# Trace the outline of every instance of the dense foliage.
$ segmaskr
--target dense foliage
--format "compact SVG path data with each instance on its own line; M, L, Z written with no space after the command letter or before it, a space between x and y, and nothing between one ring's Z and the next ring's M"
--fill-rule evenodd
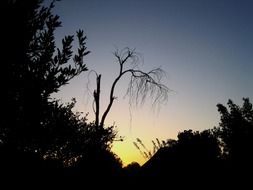
M85 117L78 113L73 112L75 102L74 98L70 103L64 104L57 100L51 98L51 94L59 91L60 87L64 86L73 78L81 74L82 72L87 71L87 67L83 60L84 57L89 54L86 45L86 37L81 29L76 32L77 42L77 49L73 50L74 35L65 36L62 40L60 49L56 47L55 30L62 25L59 20L59 16L52 13L55 2L53 1L48 7L44 7L41 0L27 1L17 0L13 1L9 0L4 2L7 24L4 29L8 43L5 44L5 55L7 58L4 65L5 76L4 81L8 85L4 95L4 110L1 121L0 134L1 170L3 174L13 171L13 173L21 173L29 175L41 175L45 172L49 173L70 167L74 168L78 165L84 168L75 172L81 173L81 170L91 171L97 165L96 161L108 165L113 164L120 168L121 164L120 160L110 151L111 144L116 134L113 126L107 128L103 126L99 128L94 127L94 123L88 123ZM101 157L99 160L93 159L97 156ZM29 168L33 171L29 173ZM65 172L60 172L61 176ZM97 167L97 170L102 169Z

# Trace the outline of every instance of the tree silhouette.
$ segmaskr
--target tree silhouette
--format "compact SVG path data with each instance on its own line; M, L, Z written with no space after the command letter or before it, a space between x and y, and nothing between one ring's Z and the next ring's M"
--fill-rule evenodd
M62 48L56 48L54 33L56 29L62 25L59 20L59 16L51 14L54 7L54 2L51 3L49 7L45 7L41 6L42 1L36 0L31 2L18 0L16 1L8 1L7 10L7 37L10 41L6 48L8 58L7 63L7 79L8 86L6 96L8 110L12 110L12 113L6 113L0 133L2 141L16 144L15 141L22 146L27 146L24 144L36 145L36 140L40 135L41 130L43 130L46 123L44 115L50 101L50 94L58 91L60 87L68 83L74 77L87 70L87 68L83 61L83 57L89 53L86 49L86 37L81 30L77 31L77 35L79 46L71 64L69 62L73 54L72 47L74 36L70 35L65 37L62 41Z
M6 36L9 40L4 51L5 51L8 58L4 67L6 74L5 80L8 85L4 99L5 100L3 117L0 128L0 171L8 177L18 178L43 177L48 176L48 179L55 175L61 178L66 174L68 177L79 176L83 174L87 175L91 172L98 173L101 171L106 172L113 171L121 169L121 161L110 150L111 144L116 135L113 127L101 128L96 128L94 123L87 123L86 117L77 112L73 112L73 108L76 104L74 98L70 103L64 104L57 100L51 98L51 94L59 91L60 87L66 85L71 79L87 70L86 64L82 60L89 52L86 47L86 37L82 30L78 30L76 34L78 42L78 46L76 50L72 50L72 46L74 39L73 35L65 36L62 40L62 47L57 49L54 34L56 29L62 25L58 16L52 14L55 0L47 7L42 6L42 0L27 1L17 0L15 1L5 1L5 6L7 14Z
M123 76L130 74L130 79L126 94L130 97L129 102L131 105L134 104L136 105L143 104L148 97L151 98L153 106L154 106L167 100L168 92L170 91L168 87L162 84L162 79L164 75L164 71L160 68L155 68L148 72L145 72L139 69L138 65L139 61L139 57L137 53L133 49L125 48L120 51L115 51L114 56L116 57L117 63L119 66L119 71L118 76L114 80L111 87L110 91L109 102L105 110L102 115L100 120L99 116L100 114L100 86L101 74L96 74L96 81L97 85L96 90L94 90L93 96L95 104L95 110L94 108L95 116L95 124L98 126L103 127L106 118L112 106L115 99L116 99L115 95L115 89L117 84Z
M240 164L246 164L252 163L253 155L252 149L253 147L253 112L252 105L249 100L249 98L243 98L243 104L241 107L233 103L230 99L227 104L228 108L221 104L217 105L219 111L221 115L221 120L219 126L215 128L216 133L221 140L221 146L223 147L224 157L230 161Z

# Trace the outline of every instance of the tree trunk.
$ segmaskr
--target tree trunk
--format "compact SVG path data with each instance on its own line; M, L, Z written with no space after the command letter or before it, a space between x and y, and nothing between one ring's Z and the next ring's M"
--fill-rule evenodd
M102 74L98 75L96 81L97 79L96 83L97 81L97 88L94 92L94 97L96 109L95 107L95 124L97 128L99 125L99 120L100 104L100 87L101 75Z

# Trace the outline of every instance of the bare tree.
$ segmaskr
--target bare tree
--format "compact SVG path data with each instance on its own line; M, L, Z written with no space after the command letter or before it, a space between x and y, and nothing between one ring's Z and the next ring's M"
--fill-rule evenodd
M148 72L145 72L139 69L139 58L140 56L136 53L135 49L125 48L120 51L118 50L113 53L116 58L117 63L119 66L119 71L118 75L113 82L111 87L109 101L105 111L103 113L100 121L99 122L100 106L100 85L101 75L96 74L96 82L97 86L93 93L93 95L95 106L94 110L95 114L95 123L97 127L103 127L106 118L111 108L116 97L114 96L115 88L120 79L124 76L128 74L130 75L130 79L126 93L129 97L129 103L137 106L143 104L148 97L152 100L152 105L155 106L167 100L170 89L165 85L161 81L165 73L161 68L155 68Z

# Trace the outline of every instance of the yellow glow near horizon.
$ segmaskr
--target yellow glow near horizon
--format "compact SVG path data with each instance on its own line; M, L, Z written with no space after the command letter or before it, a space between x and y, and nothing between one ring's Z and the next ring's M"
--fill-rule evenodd
M122 160L123 166L127 166L129 164L133 162L137 162L141 165L143 165L146 161L140 154L137 149L137 148L134 147L132 139L127 139L129 140L125 140L122 142L116 142L113 144L112 151Z
M137 109L131 110L131 116L130 116L128 103L126 99L120 99L120 101L115 101L106 121L106 126L116 125L116 131L118 132L118 136L123 136L124 138L123 142L117 141L113 142L112 150L122 161L124 167L133 162L137 162L142 166L147 160L140 153L138 149L134 146L133 142L136 142L136 138L140 138L150 152L154 149L151 141L157 138L161 141L169 139L169 138L176 139L179 131L190 129L197 130L201 130L205 128L211 128L217 124L219 119L218 114L215 108L209 112L208 109L204 110L202 108L202 113L205 113L206 118L203 115L196 120L192 115L197 115L196 111L200 109L197 104L192 105L192 103L187 101L186 102L178 100L179 96L171 96L168 103L168 106L162 106L159 113L154 113L148 103ZM84 101L79 96L79 100L76 106L76 110L81 111L85 113L89 112L88 121L94 121L94 115L92 111L83 109L86 108L91 108L88 106L84 106ZM72 91L61 91L65 96ZM64 100L66 102L70 101L71 98ZM69 97L74 96L70 94Z
M187 115L188 109L180 110L181 112L185 112L183 117L178 113L180 113L175 106L171 103L169 108L164 107L159 114L155 114L155 113L151 111L148 105L146 105L139 109L132 111L132 124L129 123L129 112L125 109L119 109L127 106L121 103L117 102L112 110L108 119L108 123L113 123L114 120L111 118L117 118L116 123L117 127L118 135L125 137L123 142L117 141L113 144L112 150L122 161L124 167L132 162L137 162L142 166L147 160L141 154L139 150L134 146L133 142L136 142L136 138L140 139L146 147L148 151L152 151L153 147L152 140L156 141L156 137L160 141L170 139L177 139L178 132L190 129L197 130L201 130L205 127L200 128L200 126L205 126L206 128L210 128L215 125L206 125L206 123L210 123L213 119L209 117L201 118L195 122L190 116ZM144 150L140 145L140 147L144 152Z

